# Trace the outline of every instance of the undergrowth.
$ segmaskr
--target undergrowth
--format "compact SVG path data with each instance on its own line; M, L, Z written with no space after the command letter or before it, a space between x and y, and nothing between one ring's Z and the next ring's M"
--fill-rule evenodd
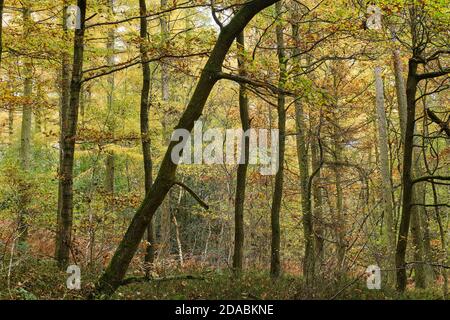
M202 300L215 299L249 300L308 299L389 299L443 299L441 287L434 286L424 290L416 289L410 289L401 295L393 290L370 290L365 287L365 283L363 279L356 281L349 279L343 280L339 283L326 283L312 290L306 290L304 283L298 276L284 275L273 281L266 272L256 270L244 272L238 279L228 270L193 269L181 271L152 280L121 286L111 298L117 300L171 300L198 299ZM87 294L94 288L94 283L101 272L85 270L82 274L82 289L78 291L66 289L66 281L69 275L59 270L53 260L45 259L33 259L29 258L18 264L0 270L0 300L61 300L73 299L77 300L86 299ZM190 275L186 278L169 279L175 275Z

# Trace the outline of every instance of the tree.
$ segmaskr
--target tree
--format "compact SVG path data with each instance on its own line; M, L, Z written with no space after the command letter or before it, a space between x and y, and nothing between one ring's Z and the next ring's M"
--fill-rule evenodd
M250 140L248 136L245 136L243 141L244 149L241 155L244 159L243 163L240 162L238 166L236 182L235 211L235 232L234 243L233 266L235 273L239 275L243 268L244 246L244 209L246 185L246 180L249 157L249 146ZM246 87L246 84L241 83L239 86L239 112L241 121L242 129L245 132L250 129L250 123L248 105L248 99ZM243 30L236 39L239 53L238 60L239 72L239 76L246 77L245 66L245 35Z
M378 141L380 157L380 169L383 188L382 187L383 208L385 224L385 241L387 248L388 269L393 269L395 266L395 258L393 252L395 245L394 213L393 207L392 188L389 155L389 144L387 124L384 97L384 88L382 76L382 69L380 66L376 66L374 71L375 79L376 103L376 109L378 129Z
M61 55L61 67L60 100L59 121L60 129L59 146L60 144L59 153L59 163L58 174L60 178L62 171L63 149L64 137L67 130L67 118L68 114L70 97L69 98L70 82L70 54L64 49ZM59 239L63 232L59 229L62 224L61 215L62 203L62 179L59 179L58 198L56 239L55 252L55 257L58 257L59 245L63 239ZM67 23L67 11L68 5L66 0L63 3L62 21L63 31L63 38L66 42L66 37L68 36ZM60 260L59 268L64 268L66 263L62 260Z
M31 99L33 86L32 81L33 74L32 65L32 60L26 56L24 63L24 84L23 95L26 99L23 105L21 128L20 162L21 168L25 173L30 172L31 151L32 129L31 131L32 123L32 106ZM28 195L24 191L18 221L19 242L25 242L28 234L28 227L27 223L28 209L27 207L30 200ZM31 29L31 9L28 5L22 8L23 20L23 39L25 40L28 36Z
M107 99L108 117L107 124L108 130L113 138L114 140L115 122L114 102L115 80L115 76L113 72L107 76L108 87L106 91L107 93ZM107 150L106 154L105 165L105 189L110 195L114 194L115 166L115 158L113 150ZM115 63L115 43L116 39L114 27L109 30L107 38L107 42L106 46L107 52L106 62L108 67L113 67ZM114 0L109 0L108 5L109 15L112 17L114 13Z
M309 163L307 143L307 127L304 114L304 107L300 97L296 97L295 102L295 110L296 130L297 156L299 164L300 178L301 201L301 205L303 217L303 229L305 242L305 246L303 268L303 272L307 286L312 286L315 272L315 248L314 244L315 240L314 231L312 210L311 191L309 168ZM292 37L295 43L293 51L294 63L300 64L301 55L300 44L301 42L298 22L292 22ZM300 11L299 6L294 4L295 16Z
M84 46L85 23L86 13L86 0L78 0L77 5L80 11L80 28L75 30L75 35L73 47L73 54L72 73L70 87L70 95L69 106L67 114L67 127L61 127L62 153L62 157L60 167L60 185L61 203L58 207L59 224L57 228L56 245L56 253L55 257L60 267L65 268L69 261L69 256L71 245L71 241L73 217L73 172L75 149L75 144L78 121L78 115L82 82Z
M412 173L413 163L414 136L416 116L416 95L419 82L428 79L436 78L450 73L450 69L442 67L438 71L422 72L418 71L419 64L425 66L434 61L438 60L440 56L448 52L438 48L432 53L427 52L433 40L429 28L429 16L423 4L412 3L407 6L409 14L409 24L411 36L412 50L412 56L409 60L408 65L408 75L406 85L406 95L407 105L406 120L404 144L402 182L403 186L402 207L402 213L399 230L396 252L397 284L397 290L402 291L406 290L406 252L410 223L412 214L414 185L420 182L440 179L436 177L424 177L414 178ZM427 33L427 37L422 36Z
M3 49L2 37L3 33L3 15L4 4L4 0L0 0L0 20L2 23L0 23L0 68L1 66L2 57Z
M280 248L280 237L281 239L280 220L281 203L283 192L284 165L286 130L286 109L285 102L286 98L284 93L280 92L278 95L277 107L279 136L278 143L278 156L277 158L278 170L275 176L275 183L273 192L271 212L271 229L272 233L271 244L271 264L270 273L273 278L279 277L281 273ZM279 78L278 87L280 90L284 90L287 74L287 61L285 53L285 46L283 32L283 27L280 21L276 26L276 33L277 53L279 65ZM278 18L281 18L282 6L281 2L276 2L276 13Z
M106 270L100 278L96 287L96 293L108 295L112 294L120 284L125 274L129 264L137 249L139 243L153 215L171 188L176 182L176 173L177 165L171 159L172 150L178 142L172 141L168 146L158 173L150 191L135 214L129 227ZM257 13L276 2L276 0L254 0L243 5L227 25L222 28L215 45L204 67L194 92L186 109L178 122L176 129L185 129L189 131L193 129L194 123L200 116L209 95L216 82L222 78L222 64L230 47L237 36Z
M151 141L149 133L149 110L150 100L149 102L151 78L148 52L147 54L148 46L148 25L146 16L147 12L147 9L145 0L139 0L140 10L140 49L142 69L142 85L140 105L140 124L142 148L143 155L145 194L146 194L151 190L152 182L152 172L153 166L151 154ZM145 257L145 261L147 265L151 265L154 261L155 257L155 238L153 224L153 220L152 218L147 228L147 249Z

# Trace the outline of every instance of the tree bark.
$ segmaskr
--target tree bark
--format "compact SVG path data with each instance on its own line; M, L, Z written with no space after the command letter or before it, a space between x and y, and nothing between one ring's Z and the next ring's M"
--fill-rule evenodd
M1 23L0 24L0 69L1 67L2 60L3 44L2 40L3 22L3 14L4 4L4 0L0 0L0 19Z
M314 241L315 241L312 214L311 189L309 183L309 162L307 144L307 128L304 115L303 105L300 99L298 98L294 101L295 107L295 111L296 129L297 133L296 137L297 155L299 164L301 199L301 205L303 217L303 230L305 242L303 269L303 273L307 286L311 286L314 280L315 262L315 254ZM298 24L294 23L292 26L292 31L293 39L295 43L293 53L295 57L294 60L295 65L300 63L300 37Z
M236 186L235 205L235 218L233 268L236 275L239 275L242 271L243 267L244 245L244 207L246 187L246 180L249 158L249 137L245 136L244 139L244 149L242 154L240 155L244 157L244 162L238 165ZM248 98L245 84L240 84L239 93L239 107L242 129L245 132L250 129L250 123L248 105ZM236 40L239 53L238 57L239 75L242 76L246 76L244 63L245 41L244 31L238 35Z
M108 87L107 88L107 107L108 111L107 128L112 137L114 137L115 125L115 113L113 109L114 98L115 82L115 77L113 72L107 78ZM110 195L114 195L115 169L115 156L113 150L106 150L105 169L105 189ZM106 49L107 49L107 54L106 61L108 66L111 67L114 65L115 57L115 31L113 26L108 33ZM110 17L113 17L114 9L114 0L109 0L108 5L110 13ZM108 210L113 208L109 206Z
M73 213L73 173L76 133L77 132L78 116L82 78L84 46L85 23L86 9L86 0L78 0L77 4L80 10L81 25L80 28L75 30L74 46L74 52L70 90L69 108L67 115L67 125L66 132L61 132L62 136L62 160L60 166L60 181L61 203L59 215L60 219L57 232L56 255L56 259L60 268L64 269L68 265L71 242Z
M150 93L151 77L148 53L148 43L147 39L148 35L148 24L145 16L147 13L146 0L139 0L140 8L140 49L142 69L142 76L143 80L141 93L140 110L140 122L141 138L143 155L145 194L146 194L150 191L152 184L152 176L153 164L151 154L151 141L149 131L149 108L150 104L149 97ZM151 266L154 262L155 256L155 238L152 218L147 228L147 243L145 259L147 277Z
M172 141L168 146L159 171L155 181L140 207L135 214L129 227L106 270L100 278L96 287L96 294L110 296L120 284L135 253L145 231L152 217L174 183L177 166L171 159L171 152L178 141ZM219 79L223 61L230 47L237 36L257 13L276 2L276 0L254 0L243 5L239 11L221 31L215 45L201 74L195 90L186 109L182 115L176 128L191 131L196 120L200 117L208 97L215 84Z
M389 154L389 141L385 107L384 104L384 89L382 77L382 67L376 66L374 72L375 76L376 106L376 110L378 126L378 140L380 156L380 170L381 174L383 207L384 217L385 242L387 249L387 269L395 269L395 232L393 219L394 215L393 206L392 189L390 165ZM395 283L395 279L389 278L389 283Z
M405 132L403 162L403 169L402 182L403 186L402 205L402 213L398 237L396 253L397 283L397 290L404 291L406 287L407 276L406 275L406 250L411 217L411 207L413 192L413 187L411 171L412 167L413 150L415 115L415 99L418 81L417 78L417 62L411 58L409 61L408 75L406 88L407 104L407 114Z
M345 223L343 213L344 213L343 202L343 193L341 179L341 175L339 172L338 167L336 164L333 168L335 178L336 196L336 205L335 224L335 228L337 252L337 257L338 273L339 277L344 273L345 269L345 256L346 252L345 235ZM342 147L338 137L339 131L335 125L334 130L333 140L334 146L334 159L336 163L340 163L342 156ZM335 119L336 125L338 124L337 119Z
M405 140L407 117L407 100L404 79L402 73L402 67L400 55L400 51L396 49L393 54L395 77L397 98L402 139L402 143L404 144ZM420 220L420 206L415 206L411 208L411 230L414 249L414 259L417 261L423 261L423 238ZM416 285L420 288L426 287L426 266L423 264L418 264L414 266L415 272L415 279ZM412 177L420 176L420 165L416 162L420 160L420 156L416 149L412 149ZM420 191L416 190L416 186L412 188L412 202L418 204L424 204L424 198L420 196ZM417 136L412 140L418 143ZM416 132L416 127L414 124L414 132Z
M165 258L170 253L171 219L171 194L170 191L163 204L160 213L160 240L158 256L160 258ZM170 96L170 90L169 86L170 78L169 67L165 60L163 59L160 64L161 72L161 98L164 109L168 107ZM162 15L160 19L161 35L161 46L166 46L169 39L169 27L167 15ZM169 119L166 112L163 112L163 118L162 122L164 143L168 143L170 139L170 136L168 132L169 126ZM160 0L161 11L167 8L168 2L167 0Z
M58 244L60 241L59 237L60 237L59 227L62 221L60 216L62 205L62 180L61 178L62 174L61 167L63 156L63 149L64 137L67 131L67 118L69 107L69 103L70 95L69 97L70 83L70 55L68 51L64 50L61 56L61 69L60 98L60 108L59 113L60 122L59 153L59 162L58 175L59 179L58 198L57 221L57 225L55 247L55 258L58 254ZM68 2L65 0L64 3L62 16L63 36L65 42L67 39L67 12ZM65 267L62 264L61 267Z
M312 138L311 145L312 170L316 173L314 177L312 189L313 189L314 205L314 217L315 239L315 245L316 255L320 262L324 262L324 246L323 223L322 219L323 201L321 186L319 184L321 177L321 163L319 145L320 134L320 130L317 130L316 136Z
M271 277L276 278L280 276L281 272L280 249L280 215L283 190L284 168L285 144L285 130L286 122L285 95L279 92L277 105L279 138L278 142L279 146L278 163L278 170L275 176L275 184L273 194L271 212L271 229L272 233L271 242L271 264L270 273ZM276 28L277 50L277 54L279 62L279 74L280 72L278 87L283 91L286 81L286 73L287 69L284 44L283 28L281 24L277 24ZM276 2L276 12L278 17L281 17L282 7L281 2Z
M32 104L31 100L32 90L32 62L30 58L25 57L24 66L24 88L23 95L25 99L23 106L21 128L20 160L21 169L26 173L28 173L30 169L32 132L31 128L32 124ZM28 231L28 224L27 222L29 198L27 187L25 185L20 195L21 199L19 209L18 223L19 243L23 243L26 242ZM30 30L31 16L31 9L28 7L23 7L23 39L27 37Z

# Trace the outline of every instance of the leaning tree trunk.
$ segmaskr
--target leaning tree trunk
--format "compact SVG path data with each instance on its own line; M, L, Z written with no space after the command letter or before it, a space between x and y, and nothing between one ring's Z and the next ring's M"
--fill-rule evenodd
M73 173L76 133L77 131L78 116L82 78L83 59L84 49L85 19L86 13L86 0L78 0L77 4L80 10L81 23L80 28L75 30L74 47L74 52L70 90L69 108L67 114L67 128L60 128L66 131L61 131L62 151L62 157L60 167L60 183L61 203L59 206L59 223L57 231L56 244L56 259L60 268L65 268L69 261L69 256L71 244L72 225L73 215Z
M295 111L296 129L297 133L296 137L297 151L297 156L299 164L301 199L301 205L303 217L303 229L305 242L305 246L303 266L303 272L307 286L313 285L315 270L315 255L314 240L315 242L312 214L311 187L310 189L309 162L307 144L307 128L304 115L303 105L300 99L296 97L295 104ZM296 65L300 65L300 37L298 24L292 24L292 31L294 43L295 43L293 52Z
M271 212L271 228L272 232L271 243L271 264L270 273L273 278L279 277L281 273L280 248L280 215L283 191L285 145L285 131L286 121L285 96L281 91L278 95L277 109L278 115L278 122L279 138L278 142L279 146L278 163L278 170L275 177L275 184L273 194ZM286 73L287 69L284 44L283 29L280 23L276 25L277 52L279 63L279 72L280 72L278 88L283 91L286 81ZM276 8L277 16L280 17L282 9L282 5L281 2L276 2Z
M386 254L388 269L395 269L395 257L394 253L395 249L395 232L393 218L394 217L393 206L392 190L389 154L389 144L386 114L384 103L384 90L382 76L382 67L376 66L374 71L375 77L376 105L376 110L378 126L378 138L380 167L382 182L382 192L385 233L385 242L387 249ZM389 276L388 281L391 284L395 283L395 279Z
M171 156L172 150L179 142L171 141L166 151L157 176L149 192L134 216L108 267L98 281L96 288L97 294L111 295L119 286L137 249L145 231L155 212L161 204L169 191L176 181L175 176L177 164L173 162ZM254 0L244 4L231 20L221 31L215 45L201 74L195 90L186 109L180 119L176 129L192 130L195 122L201 115L207 99L216 82L221 78L222 65L226 55L234 40L254 16L259 12L276 2L276 0Z
M140 47L142 70L142 75L143 81L141 93L140 110L140 124L142 148L143 154L145 193L146 194L150 191L152 184L152 168L153 166L151 154L151 143L149 131L149 108L150 104L149 100L151 80L151 77L148 53L148 43L147 39L148 33L148 25L146 15L147 13L146 0L139 0L140 8ZM154 263L155 255L155 238L153 224L153 220L152 218L147 228L147 244L145 258L146 270L147 276L149 276L150 266Z
M233 264L233 269L236 275L240 274L243 268L244 244L244 208L246 185L246 178L249 159L249 137L245 135L244 138L244 149L241 154L244 158L243 164L241 160L237 170L237 176L235 202L235 224ZM248 105L248 99L245 84L240 84L239 93L239 108L242 127L243 131L245 132L250 129L250 123ZM246 76L244 63L245 41L244 31L238 35L237 40L236 38L239 54L238 58L239 74L241 76Z

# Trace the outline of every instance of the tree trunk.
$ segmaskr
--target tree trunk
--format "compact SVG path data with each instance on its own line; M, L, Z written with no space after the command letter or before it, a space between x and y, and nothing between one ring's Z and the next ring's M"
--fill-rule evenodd
M151 77L148 53L148 44L147 40L148 34L148 26L147 19L145 16L147 13L146 0L139 0L140 8L140 47L142 70L142 75L143 81L141 93L140 110L140 122L141 138L143 155L145 194L146 194L150 191L152 184L152 168L153 166L151 154L151 141L149 131L149 108L150 104L149 100L151 80ZM147 243L145 259L147 277L151 266L154 262L155 256L155 238L152 218L147 228Z
M171 219L171 195L170 192L163 203L160 214L160 242L158 256L160 258L165 258L170 253ZM168 64L162 59L160 64L161 72L161 94L163 109L168 108L170 93L169 86L170 76ZM162 15L160 19L161 35L161 45L164 46L168 44L165 42L169 40L169 27L168 20L166 15ZM169 119L166 112L163 112L163 122L162 120L164 142L168 143L170 139L170 135L168 132ZM161 11L167 8L168 2L167 0L160 0Z
M60 124L59 151L59 162L58 175L59 179L58 198L57 221L57 228L62 224L61 215L60 217L62 202L62 176L61 167L63 156L63 151L64 137L67 131L67 119L69 107L70 73L70 55L68 51L64 50L62 53L61 62L61 73L60 96L60 108L59 112ZM67 9L68 5L67 0L64 3L62 16L63 36L65 42L67 39ZM58 228L56 233L55 258L58 254L58 247L60 232Z
M297 156L299 164L301 197L301 205L303 217L303 229L305 242L305 246L303 266L303 273L307 286L311 286L314 280L315 266L314 232L312 214L311 191L309 183L309 164L307 144L307 128L304 115L303 105L298 96L294 103L295 105L295 111L296 129L297 133L296 138L297 152ZM293 52L294 56L294 64L300 64L300 37L298 24L292 24L292 29L293 39L295 43Z
M107 90L107 105L108 113L107 126L110 136L114 138L115 124L115 112L113 109L114 97L115 81L115 77L113 72L107 78L108 85ZM106 154L105 165L105 189L110 195L114 195L115 167L115 158L113 150L107 150ZM107 42L107 65L111 67L115 64L115 31L113 26L108 33ZM111 18L113 17L114 9L114 0L109 0L108 3ZM110 207L109 209L114 209Z
M235 223L233 269L236 275L240 274L243 268L244 244L244 208L246 185L246 180L249 158L249 137L245 136L244 141L244 149L242 154L240 155L244 157L244 162L238 165L236 186L235 205ZM239 93L239 107L242 129L245 132L250 129L250 123L248 105L248 99L245 84L240 84ZM239 54L238 59L239 73L242 77L246 75L244 63L245 41L244 31L236 38Z
M378 140L380 156L380 168L382 184L382 194L383 204L385 235L385 244L387 248L386 254L387 262L387 269L395 269L395 257L394 253L395 249L395 232L393 220L394 215L393 208L392 188L389 155L389 141L385 107L384 104L384 89L382 77L382 67L376 66L374 71L375 77L376 101L376 110L378 126ZM395 283L395 278L389 277L388 282L391 284ZM392 273L388 273L390 276Z
M336 196L336 206L335 223L335 227L337 254L337 269L339 278L345 271L345 256L346 252L345 235L345 223L343 213L344 213L343 202L343 193L341 179L341 175L339 172L338 167L336 164L333 168L335 178ZM337 164L341 161L342 155L342 147L338 137L339 131L338 125L338 121L339 120L335 119L336 123L334 129L333 141L334 145L334 160Z
M3 14L4 4L4 0L0 0L0 22L1 20L0 27L0 69L1 67L2 59L3 45L2 41L3 21Z
M322 192L319 182L321 178L321 173L320 171L321 163L319 146L320 132L321 131L317 130L317 134L313 138L311 142L311 148L312 168L313 172L317 172L314 177L313 183L314 211L314 225L316 237L315 238L315 242L316 256L320 262L324 262L324 243L323 226L324 222L322 220L323 201Z
M423 185L412 185L412 204L416 204L410 207L411 213L411 225L410 229L412 236L413 251L414 261L425 261L424 248L424 236L422 219L424 218L425 212L425 208L420 204L424 204L425 196L424 192L425 192ZM427 284L427 271L426 273L427 265L420 263L413 266L414 267L415 275L414 279L416 288L426 288ZM421 175L420 163L420 151L413 149L412 170L411 177L415 178ZM413 145L417 145L418 140L415 136L413 140ZM416 130L414 130L415 134Z
M279 277L281 273L280 250L280 215L283 191L284 168L285 134L286 117L285 102L285 95L279 92L277 105L279 138L278 142L279 146L278 163L278 170L275 177L275 184L273 194L271 212L271 228L272 232L271 243L271 267L270 271L271 277L275 278ZM280 72L278 88L283 90L286 82L286 68L287 70L284 44L283 29L280 23L276 25L277 52L279 63L279 72ZM281 2L276 2L276 8L277 16L280 17L282 10L282 6Z
M419 175L420 167L417 162L420 157L418 153L413 147L414 141L418 140L414 138L415 128L415 96L417 88L417 63L410 59L409 65L407 85L407 89L405 90L399 51L395 49L393 58L394 64L397 96L399 111L402 139L404 146L403 172L402 183L403 186L402 211L401 221L396 252L396 268L405 263L408 232L401 229L411 224L411 231L413 235L414 253L414 259L418 261L423 261L423 238L420 223L419 210L419 206L410 207L412 203L419 204L423 201L412 184L413 177ZM426 286L426 281L425 266L421 264L414 266L415 270L415 277L416 285L422 288ZM397 279L397 290L404 291L406 287L406 270L404 270L404 274L402 279ZM403 271L397 268L397 278ZM411 163L404 163L408 158ZM404 202L405 200L409 202L408 206ZM407 141L407 139L412 139L412 141ZM405 208L408 209L404 213ZM400 236L402 240L400 243Z
M96 287L97 294L111 295L120 284L136 251L146 229L152 217L175 182L175 176L177 165L171 159L172 150L179 142L171 141L167 149L157 176L152 187L134 216L129 227L106 270L100 278ZM208 97L215 84L219 80L223 62L228 51L237 36L257 13L276 2L276 0L254 0L243 5L227 26L222 29L215 45L201 74L195 90L186 109L182 115L176 128L191 131L196 120L200 117Z
M26 173L28 173L30 169L31 153L31 145L32 133L31 129L32 123L32 104L31 100L32 90L32 63L31 59L26 57L24 64L24 88L23 95L25 99L23 106L21 129L20 160L21 169ZM29 198L27 188L25 185L23 190L21 190L21 197L18 220L19 243L22 243L26 241L28 232L28 226L27 222ZM31 11L29 7L23 7L23 35L24 39L27 37L30 29L31 17Z
M73 173L76 133L77 129L80 94L82 82L82 76L84 45L85 22L86 10L86 0L78 0L77 4L80 10L81 28L75 30L74 47L74 52L70 92L69 107L67 117L67 128L64 128L66 132L61 132L62 136L62 160L60 166L61 181L60 182L61 202L59 215L60 219L57 232L56 255L56 259L60 268L64 269L68 265L71 243L73 208Z
M406 272L406 250L411 217L411 207L413 195L412 170L415 115L415 103L418 80L417 79L417 62L412 59L409 60L408 76L406 88L407 104L407 116L406 120L404 144L403 163L403 169L402 182L403 186L402 205L402 213L399 230L396 253L397 283L397 290L402 291L403 292L406 288L407 277Z
M180 190L177 203L177 208L176 213L173 213L172 218L173 223L175 227L176 240L177 244L180 268L184 268L184 263L183 252L180 234L180 230L176 215L179 214L180 210L181 201L183 196L183 190L181 187Z

